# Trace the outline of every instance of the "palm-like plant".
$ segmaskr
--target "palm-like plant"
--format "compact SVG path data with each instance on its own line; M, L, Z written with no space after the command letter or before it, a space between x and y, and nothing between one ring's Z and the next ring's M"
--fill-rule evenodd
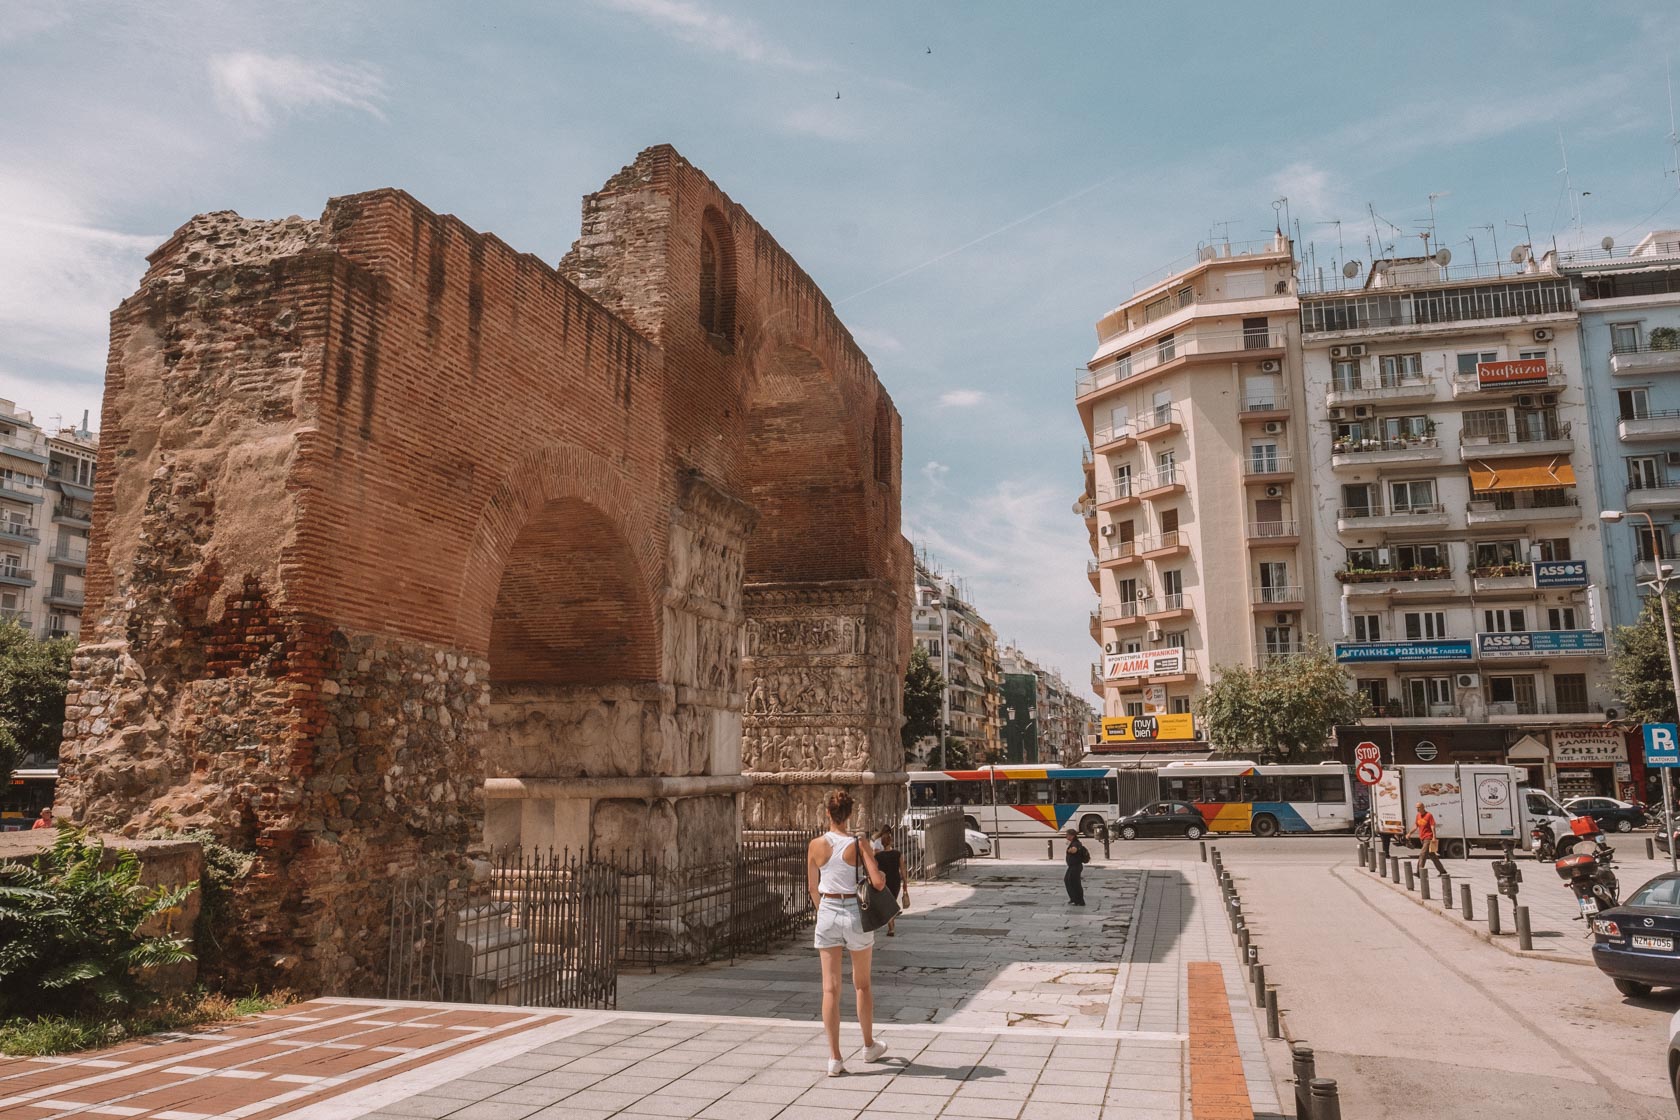
M122 1009L152 998L142 982L147 970L194 959L186 938L142 933L142 928L155 920L167 920L194 888L191 884L175 888L143 886L140 861L133 851L118 851L107 868L104 843L79 828L61 827L52 847L31 862L0 866L0 1014L73 1013L97 1008Z

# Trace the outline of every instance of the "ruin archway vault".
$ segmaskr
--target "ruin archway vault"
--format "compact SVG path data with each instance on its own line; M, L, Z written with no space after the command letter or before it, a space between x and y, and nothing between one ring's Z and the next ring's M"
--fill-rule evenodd
M899 532L900 420L875 373L816 285L752 218L670 147L651 148L584 200L582 236L556 269L390 189L332 200L319 220L254 221L226 211L194 217L153 254L141 286L113 315L86 607L62 754L59 810L68 817L125 832L200 826L259 853L233 963L308 990L364 992L376 985L385 952L384 893L397 876L468 874L470 853L494 846L587 846L702 862L732 848L742 827L814 826L822 790L852 788L868 822L894 822L904 809L898 690L909 648L909 549Z

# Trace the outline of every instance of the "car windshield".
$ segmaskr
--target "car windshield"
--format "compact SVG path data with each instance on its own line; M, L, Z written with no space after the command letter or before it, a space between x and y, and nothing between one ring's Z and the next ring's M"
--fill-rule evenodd
M1641 887L1628 901L1628 905L1637 906L1660 906L1673 907L1680 906L1680 879L1669 878L1655 880Z

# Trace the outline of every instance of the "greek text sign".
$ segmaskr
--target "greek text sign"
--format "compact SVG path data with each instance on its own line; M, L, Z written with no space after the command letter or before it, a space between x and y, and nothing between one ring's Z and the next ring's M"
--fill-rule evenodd
M1535 561L1532 566L1533 585L1538 588L1575 588L1588 586L1587 566L1585 560L1551 560L1549 561Z
M1365 643L1336 643L1335 654L1337 662L1440 661L1454 661L1471 660L1473 656L1471 641L1408 641Z
M1477 651L1482 658L1519 657L1549 654L1576 653L1603 653L1607 650L1605 636L1601 631L1581 630L1563 631L1534 631L1511 633L1477 633Z
M1135 679L1140 677L1180 673L1184 671L1184 650L1175 648L1169 648L1116 655L1110 655L1105 658L1105 680Z
M1479 387L1484 388L1546 381L1548 374L1548 362L1544 359L1520 359L1498 362L1477 362L1476 373Z

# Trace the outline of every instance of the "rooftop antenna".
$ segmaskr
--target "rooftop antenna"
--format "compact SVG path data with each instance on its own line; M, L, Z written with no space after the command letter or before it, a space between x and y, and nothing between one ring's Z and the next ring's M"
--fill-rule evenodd
M1496 267L1496 275L1499 274L1500 264L1499 250L1498 250L1496 229L1493 223L1489 223L1485 225L1470 227L1473 229L1484 229L1488 231L1492 240L1493 252L1493 257Z
M1562 165L1560 172L1564 177L1565 198L1568 206L1570 222L1579 238L1581 232L1581 211L1580 200L1572 186L1567 158L1567 152L1561 127L1558 128L1558 136Z
M1671 126L1668 136L1674 166L1664 173L1676 175L1676 190L1680 192L1680 132L1676 128L1676 119L1672 77L1672 59L1669 59L1667 75L1667 87Z
M1443 192L1430 192L1428 196L1430 215L1429 221L1431 238L1437 238L1437 233L1435 206L1436 199L1442 196Z
M1229 229L1230 225L1235 224L1235 220L1229 220L1227 221L1217 221L1210 223L1210 241L1214 241L1219 240L1229 244ZM1215 234L1215 230L1221 227L1223 227L1223 234Z

